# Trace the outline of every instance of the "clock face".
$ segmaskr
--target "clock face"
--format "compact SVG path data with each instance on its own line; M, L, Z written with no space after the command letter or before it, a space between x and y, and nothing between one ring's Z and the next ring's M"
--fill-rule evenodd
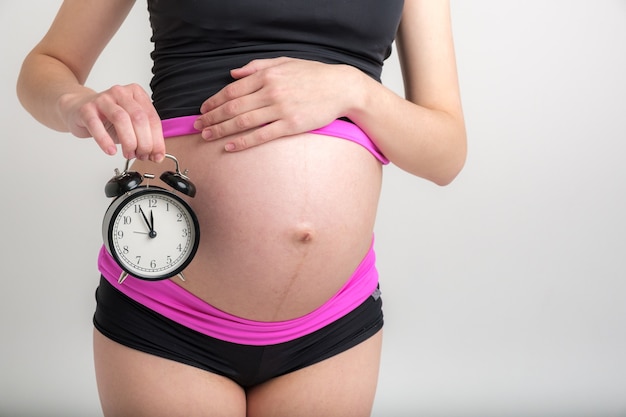
M105 227L109 230L106 237L109 251L119 265L129 274L142 279L155 280L169 278L181 272L189 263L195 254L199 240L198 222L192 210L186 202L172 193L156 187L140 187L121 197L118 204L113 203L105 220Z

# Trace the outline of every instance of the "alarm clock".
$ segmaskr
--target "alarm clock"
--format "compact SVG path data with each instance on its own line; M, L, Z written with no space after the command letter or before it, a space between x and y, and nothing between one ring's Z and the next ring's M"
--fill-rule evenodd
M166 279L177 276L184 281L183 271L193 259L199 244L200 233L198 220L191 206L176 193L181 193L190 197L195 197L196 188L186 175L187 171L181 174L177 158L167 153L166 158L174 161L176 167L174 172L170 171L163 172L159 178L175 191L156 186L151 186L148 181L156 176L152 174L129 171L130 160L126 160L126 166L123 172L115 171L115 176L108 181L105 187L105 196L114 198L105 213L102 226L102 231L105 248L122 270L118 281L121 285L129 275L144 280L154 281ZM144 179L148 180L143 186Z

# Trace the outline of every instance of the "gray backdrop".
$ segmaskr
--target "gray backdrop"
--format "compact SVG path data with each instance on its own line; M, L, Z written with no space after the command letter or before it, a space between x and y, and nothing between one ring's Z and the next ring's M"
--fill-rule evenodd
M441 188L387 166L377 229L377 247L386 314L386 338L375 416L516 416L626 416L626 205L623 161L626 154L626 2L622 0L562 0L542 1L452 0L458 62L469 135L469 158L462 175L449 187ZM104 156L91 140L81 140L41 127L19 106L14 91L17 72L24 55L45 32L61 0L16 1L0 0L0 110L2 174L1 259L4 270L0 293L0 416L100 416L91 355L91 323L97 274L95 262L100 243L100 221L108 202L102 188L122 159ZM149 30L144 2L140 2L93 72L90 85L102 90L115 83L138 82L146 86L149 80ZM384 82L397 91L402 87L395 55L385 67Z

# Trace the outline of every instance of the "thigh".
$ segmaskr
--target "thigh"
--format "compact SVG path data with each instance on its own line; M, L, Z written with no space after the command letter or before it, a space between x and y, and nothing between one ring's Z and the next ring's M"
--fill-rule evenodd
M246 415L245 394L239 386L227 378L190 366L135 350L119 344L105 337L94 329L94 355L97 384L104 415L108 417L141 417L145 416L156 417L211 417L215 416L234 417Z
M248 393L248 417L317 417L322 416L361 417L370 416L375 394L378 377L382 340L382 330L355 347L316 364L274 379L252 389Z

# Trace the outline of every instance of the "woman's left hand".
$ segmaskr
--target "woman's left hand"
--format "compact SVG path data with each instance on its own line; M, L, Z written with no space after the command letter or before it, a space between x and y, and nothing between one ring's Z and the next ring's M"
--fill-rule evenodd
M277 58L255 60L240 68L230 71L235 81L202 103L201 114L193 127L201 131L204 139L210 141L228 137L224 150L231 151L243 150L275 139L300 133L319 128L346 114L350 107L351 91L357 91L351 77L357 72L347 65L332 65L311 61L289 58Z

